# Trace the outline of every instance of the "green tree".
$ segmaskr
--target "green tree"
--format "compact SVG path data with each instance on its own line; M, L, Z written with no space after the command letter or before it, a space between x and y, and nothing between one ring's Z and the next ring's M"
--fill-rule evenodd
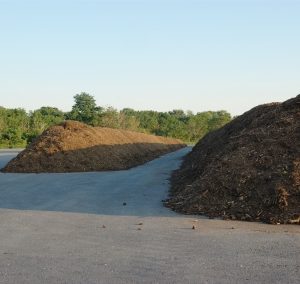
M119 112L115 109L113 107L109 107L99 115L100 119L99 124L99 126L103 127L116 128L120 128L119 117Z
M93 125L98 118L97 117L99 113L101 113L102 109L101 107L97 107L96 104L94 97L88 94L88 93L83 92L79 94L76 94L74 97L75 103L72 108L72 110L66 118L71 119L83 122L89 124Z
M60 123L63 119L64 121L64 112L55 107L43 106L45 107L41 107L38 111L40 111L40 112L45 119L45 120L47 123L48 124L55 124Z
M4 107L0 107L0 135L3 132L6 127L6 109Z
M210 111L194 114L190 111L185 112L179 109L168 112L146 111L138 111L128 108L119 111L111 107L104 109L96 105L94 97L86 93L81 93L74 96L75 102L70 113L65 113L54 107L44 106L28 114L24 109L7 109L0 106L0 147L7 147L24 146L51 125L59 123L66 119L71 119L80 121L94 126L98 126L127 129L147 133L178 138L188 142L196 142L209 132L221 127L231 120L231 115L225 111Z
M187 140L188 138L185 123L179 119L176 115L172 115L169 113L160 113L159 116L159 128L156 132L157 135L160 135L170 137L178 138L183 140Z
M185 112L183 110L179 109L175 109L171 111L170 110L169 114L179 120L184 120L186 116Z
M0 143L2 147L13 147L15 146L22 147L26 145L26 134L29 129L29 119L27 114L24 109L10 109L0 108L0 113L1 117L0 122Z
M201 138L206 134L208 133L208 122L210 118L210 113L208 112L203 112L199 113L195 114L197 115L190 116L187 122L186 126L188 134L189 140L189 141L194 142L198 141Z
M211 118L209 122L208 123L208 127L209 131L212 131L217 129L223 126L232 120L231 115L226 111L222 110L222 111L215 112L213 113Z
M134 110L128 109L123 109L119 114L119 125L121 129L125 129L134 131L138 131L140 126L140 123L138 118L136 117L135 112Z
M40 134L46 129L51 126L60 123L64 120L64 113L58 109L54 107L50 107L49 106L45 107L42 107L30 113L30 134L31 138Z
M159 128L159 123L158 121L159 113L154 111L140 111L136 114L138 121L139 119L140 126L140 130L147 133L155 134Z

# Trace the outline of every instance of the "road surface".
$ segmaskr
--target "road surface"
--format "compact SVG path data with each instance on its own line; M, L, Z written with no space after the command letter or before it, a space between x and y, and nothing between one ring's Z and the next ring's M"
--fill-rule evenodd
M161 200L167 197L169 173L180 165L181 159L190 149L186 148L127 171L91 173L49 174L0 174L0 283L177 283L300 283L300 227L295 225L271 225L233 221L211 220L199 217L179 215L162 206ZM4 166L16 153L1 150L0 155L0 166Z

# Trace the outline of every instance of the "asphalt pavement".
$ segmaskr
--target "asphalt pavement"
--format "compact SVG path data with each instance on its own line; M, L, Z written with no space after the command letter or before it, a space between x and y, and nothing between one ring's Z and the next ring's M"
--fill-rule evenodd
M161 200L167 197L169 186L168 178L173 170L179 167L183 157L191 148L185 148L152 161L144 165L125 171L58 174L0 174L0 283L187 283L300 283L300 228L296 225L272 225L234 221L212 220L198 216L183 216L163 207ZM18 151L0 150L0 167L5 165Z

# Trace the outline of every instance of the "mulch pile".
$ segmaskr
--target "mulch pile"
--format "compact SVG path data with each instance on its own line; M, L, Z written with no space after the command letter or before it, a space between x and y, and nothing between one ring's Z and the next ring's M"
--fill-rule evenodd
M174 172L171 179L172 187L170 193L170 199L165 201L165 205L179 212L189 214L203 214L213 218L220 217L227 219L253 221L261 221L274 224L283 223L300 224L300 94L296 97L282 103L274 103L258 106L238 117L222 128L205 136L186 157L180 169Z
M142 164L155 158L161 155L181 148L187 146L179 140L129 131L115 129L92 127L76 121L67 121L61 124L51 127L45 131L31 144L15 158L6 165L2 172L25 173L58 172L80 172L93 171L116 170L127 169Z

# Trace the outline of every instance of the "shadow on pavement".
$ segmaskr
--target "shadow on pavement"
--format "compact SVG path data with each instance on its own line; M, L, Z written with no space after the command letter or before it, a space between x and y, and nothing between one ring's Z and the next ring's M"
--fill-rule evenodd
M180 166L182 159L191 149L191 146L183 149L173 152L151 161L143 165L128 170L108 172L66 173L36 174L0 174L0 208L6 209L33 210L85 213L107 215L142 216L177 216L179 215L166 208L162 204L161 200L167 198L169 187L169 183L168 179L172 171L176 169ZM15 156L10 153L6 154L2 151L0 157L0 166Z

